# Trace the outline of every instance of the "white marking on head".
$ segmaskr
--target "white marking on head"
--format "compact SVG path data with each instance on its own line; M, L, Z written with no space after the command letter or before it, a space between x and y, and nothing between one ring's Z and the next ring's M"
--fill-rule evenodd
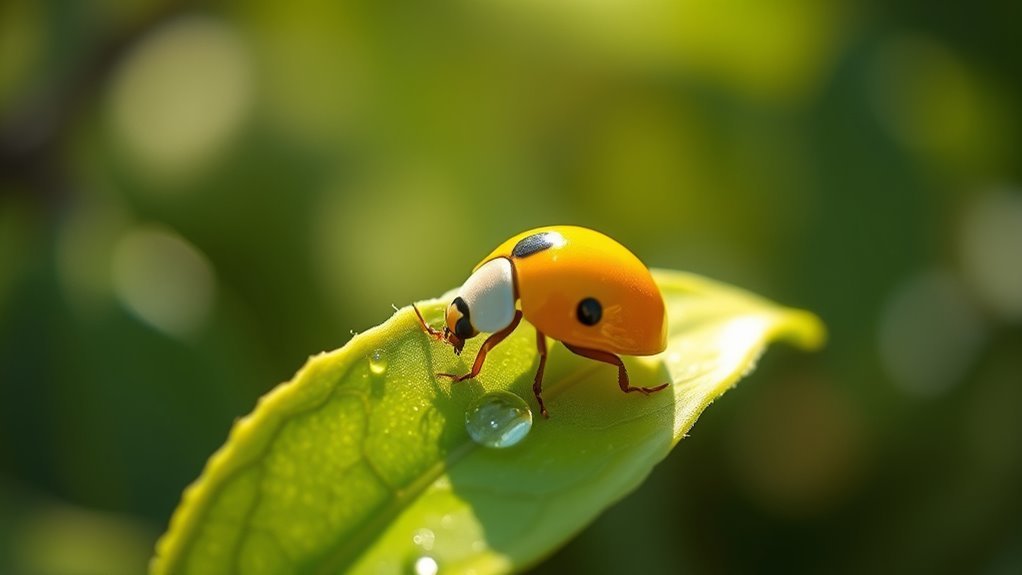
M496 332L508 326L513 319L515 312L515 304L512 263L506 258L496 258L479 267L463 284L458 295L463 298L469 308L469 320L479 332Z

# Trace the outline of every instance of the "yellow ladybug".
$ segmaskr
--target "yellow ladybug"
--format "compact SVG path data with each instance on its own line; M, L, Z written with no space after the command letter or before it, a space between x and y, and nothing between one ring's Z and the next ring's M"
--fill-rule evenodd
M414 308L424 331L436 340L449 343L459 355L466 340L482 332L491 333L480 348L470 372L464 375L437 374L458 381L478 376L483 366L487 353L509 335L524 318L536 328L540 360L533 387L542 415L549 416L540 394L547 353L546 336L562 342L567 349L578 355L617 366L619 385L623 391L647 394L664 389L668 384L651 387L631 387L625 366L618 355L652 355L665 350L667 325L664 301L648 270L637 257L616 241L596 231L577 226L551 226L526 231L504 242L477 265L446 311L446 325L442 331L427 325L418 309Z

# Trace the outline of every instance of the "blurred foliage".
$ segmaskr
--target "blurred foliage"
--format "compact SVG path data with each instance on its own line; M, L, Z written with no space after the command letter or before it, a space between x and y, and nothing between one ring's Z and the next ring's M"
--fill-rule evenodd
M1022 7L1012 3L942 6L927 3L775 2L453 2L401 6L385 2L36 2L0 2L0 475L0 499L23 501L17 516L53 529L53 554L82 523L126 516L148 538L161 530L184 487L256 397L292 374L309 354L334 348L390 314L390 308L457 285L481 256L514 232L548 223L583 223L619 239L652 265L700 272L821 313L834 336L826 354L810 359L782 352L766 358L754 379L705 416L694 436L656 470L650 481L536 572L709 571L931 570L1015 572L1022 568L1022 385L1022 164L1019 159L1022 60L1012 56ZM71 573L66 565L28 567L3 552L0 572ZM17 529L3 528L0 549L10 549Z

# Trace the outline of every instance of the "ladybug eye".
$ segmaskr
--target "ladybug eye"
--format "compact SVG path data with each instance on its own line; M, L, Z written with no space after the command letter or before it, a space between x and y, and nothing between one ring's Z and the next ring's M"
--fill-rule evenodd
M600 321L602 314L602 306L596 299L590 297L582 300L577 307L577 317L580 322L585 325L590 326L594 325Z

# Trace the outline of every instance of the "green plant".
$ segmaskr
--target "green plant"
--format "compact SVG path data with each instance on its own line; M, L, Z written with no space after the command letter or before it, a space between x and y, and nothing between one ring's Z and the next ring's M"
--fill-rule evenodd
M637 486L690 428L703 409L753 368L768 341L785 338L807 349L822 344L824 327L811 313L784 308L746 292L690 274L653 271L667 303L670 325L668 350L655 357L626 359L634 386L673 382L667 390L647 397L619 392L612 367L575 357L558 345L551 348L543 392L552 418L537 421L524 441L508 449L491 449L472 442L464 426L468 404L489 390L506 390L534 404L530 387L537 362L533 330L524 326L494 350L479 379L453 384L433 374L466 371L480 342L468 346L460 358L422 334L409 307L399 311L385 323L355 337L340 350L313 356L292 380L263 397L253 413L237 422L225 446L212 457L201 477L187 489L152 562L152 573L354 573L509 572L535 563L593 520L601 511ZM420 304L427 320L438 322L449 296Z

